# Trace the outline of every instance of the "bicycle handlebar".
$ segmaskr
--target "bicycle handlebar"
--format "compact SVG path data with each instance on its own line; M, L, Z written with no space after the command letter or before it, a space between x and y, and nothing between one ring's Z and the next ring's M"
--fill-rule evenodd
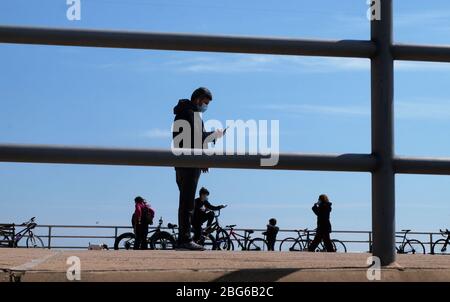
M224 207L228 207L225 205L224 206L220 208L217 210L213 210L214 214L215 214L215 218L218 218L219 217L221 213L221 209L226 208Z

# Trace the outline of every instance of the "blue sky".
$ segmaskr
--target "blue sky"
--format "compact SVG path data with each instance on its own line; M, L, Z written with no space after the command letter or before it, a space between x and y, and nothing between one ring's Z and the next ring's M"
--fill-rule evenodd
M2 143L27 143L169 148L170 140L167 134L173 119L172 110L178 99L188 97L197 86L208 86L212 91L215 99L204 117L224 121L228 119L280 119L280 147L282 152L347 153L370 153L370 83L369 60L162 51L1 44L0 49L0 139ZM0 2L0 25L17 25L250 35L342 39L370 39L365 0L337 1L326 0L316 1L250 1L82 0L81 21L67 21L65 0L5 0ZM129 224L134 195L144 195L167 222L175 222L178 197L173 168L0 163L0 222L19 222L35 215L43 224ZM370 175L363 173L337 173L211 169L210 174L201 176L200 185L210 188L212 202L229 204L222 217L222 223L234 223L242 227L263 227L271 216L277 217L282 228L313 227L315 220L309 208L320 193L327 193L334 203L333 222L335 229L370 230ZM450 98L447 87L450 79L450 64L397 62L395 76L396 154L420 156L450 156ZM450 211L450 178L443 176L401 176L397 179L397 228L433 231L448 226ZM450 44L450 3L446 1L396 0L395 5L395 38L396 42Z

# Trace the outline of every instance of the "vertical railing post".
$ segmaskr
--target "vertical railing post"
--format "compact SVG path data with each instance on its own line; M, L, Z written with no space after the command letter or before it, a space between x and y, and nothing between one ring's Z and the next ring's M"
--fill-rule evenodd
M430 233L429 236L429 242L430 240L429 245L429 249L431 255L433 251L433 233Z
M47 245L48 249L51 249L51 242L52 230L52 226L49 226L48 229L48 241Z
M395 177L393 167L394 145L394 118L393 97L394 83L393 60L391 49L393 40L392 17L392 0L374 0L380 4L379 18L371 19L371 40L377 45L377 52L371 60L371 127L372 153L378 158L378 164L372 175L372 215L373 255L379 257L382 265L387 265L395 261Z

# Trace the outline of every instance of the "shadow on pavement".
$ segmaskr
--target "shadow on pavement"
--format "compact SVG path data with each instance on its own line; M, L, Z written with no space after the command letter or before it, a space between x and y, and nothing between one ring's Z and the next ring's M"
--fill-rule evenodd
M263 282L274 282L286 276L299 270L300 269L241 269L243 270L234 271L226 274L212 281L215 282L241 282L250 281Z

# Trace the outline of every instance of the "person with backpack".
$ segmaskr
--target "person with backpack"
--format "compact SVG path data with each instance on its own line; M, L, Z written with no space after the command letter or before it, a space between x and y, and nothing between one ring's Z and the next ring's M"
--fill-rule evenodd
M137 250L141 249L144 250L148 248L147 238L149 225L153 224L153 220L155 212L146 201L145 199L138 195L135 199L135 211L132 217L132 223L135 235L135 240L134 249Z
M277 222L278 221L274 218L272 218L269 220L269 224L267 224L267 228L265 232L261 233L265 236L266 236L266 240L268 245L268 250L270 251L274 251L274 248L276 240L277 235L279 231L279 227L276 226Z
M209 104L212 100L212 95L209 89L204 87L200 87L193 92L190 99L181 99L173 110L175 116L173 126L173 148L178 149L207 149L209 143L223 136L224 130L217 130L213 132L209 132L205 131L204 125L201 114L207 110ZM194 242L191 236L192 217L194 210L196 192L200 174L209 172L208 168L188 167L175 167L176 175L176 181L179 191L179 201L178 218L179 232L177 246L177 250L204 250L204 247ZM192 150L185 152L192 155Z
M214 211L219 210L227 206L224 205L214 206L208 200L209 192L206 188L202 187L199 191L199 197L195 199L195 204L193 217L192 224L194 231L194 236L193 238L194 242L198 242L201 238L202 226L204 222L207 222L207 227L211 225L214 220Z
M330 237L331 230L330 215L332 203L329 200L328 196L324 194L319 196L318 202L313 205L312 210L317 217L317 224L316 235L311 243L308 248L309 251L315 251L319 244L323 241L327 252L333 252L335 251L332 243Z

